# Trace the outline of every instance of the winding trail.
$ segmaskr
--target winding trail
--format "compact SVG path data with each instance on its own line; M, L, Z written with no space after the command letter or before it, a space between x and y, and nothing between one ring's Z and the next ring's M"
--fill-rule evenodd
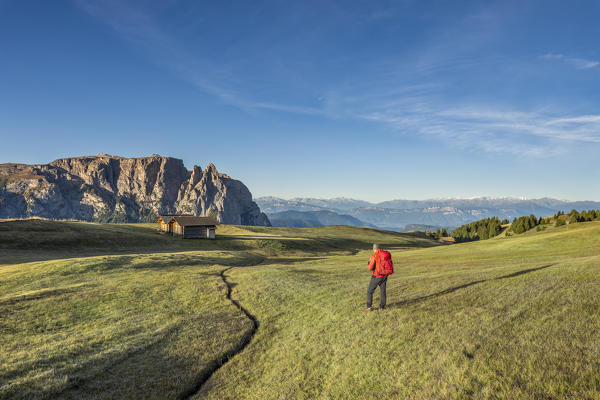
M243 350L248 345L258 329L260 324L257 318L246 309L236 300L231 298L232 288L233 288L232 284L228 282L225 273L234 268L233 266L222 270L219 274L227 289L226 298L229 300L251 320L253 325L252 329L245 334L239 344L225 353L221 358L214 360L203 369L199 374L196 383L177 398L182 399L188 399L195 395L201 390L203 386L217 370L225 364L232 358Z

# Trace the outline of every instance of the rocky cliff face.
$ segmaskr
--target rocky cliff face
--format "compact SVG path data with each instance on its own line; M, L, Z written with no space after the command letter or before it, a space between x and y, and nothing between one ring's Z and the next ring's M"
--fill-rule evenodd
M44 165L0 164L0 218L37 216L60 219L76 219L90 221L119 222L154 221L159 214L171 214L214 215L223 223L231 224L271 226L269 220L252 199L252 195L243 183L218 172L213 163L203 170L195 165L190 172L185 168L182 160L155 155L141 158L126 158L101 154L96 156L60 159Z

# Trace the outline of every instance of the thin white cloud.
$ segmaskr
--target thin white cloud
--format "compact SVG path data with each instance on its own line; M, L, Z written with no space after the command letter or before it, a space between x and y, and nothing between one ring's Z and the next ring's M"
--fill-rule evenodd
M565 57L563 54L549 53L542 56L540 57L547 60L559 60L564 58Z
M250 105L252 108L288 112L297 114L314 115L329 115L326 111L320 108L314 107L303 106L287 105L274 103L264 102L259 102L253 101Z
M175 38L160 28L152 16L141 7L137 7L129 3L116 0L108 0L100 2L92 0L73 0L81 9L106 24L118 35L141 49L151 57L153 61L169 70L181 79L190 83L199 89L218 98L225 103L248 111L262 109L307 114L326 114L323 110L304 106L279 104L251 99L244 92L240 87L239 78L229 71L222 65L215 65L206 57L194 55L180 44Z
M433 78L438 73L465 69L486 61L459 54L440 55L439 46L415 55L413 65L396 64L398 60L389 60L370 71L372 78L356 77L346 85L341 81L330 87L324 87L314 104L283 104L251 96L243 79L220 64L216 65L207 57L192 53L173 37L161 29L152 16L142 9L120 1L108 0L100 3L92 0L74 0L82 9L105 23L119 35L144 51L158 64L205 92L214 95L223 102L248 111L265 110L338 118L366 120L385 125L403 134L423 136L464 148L481 150L491 153L516 154L535 157L553 156L564 151L566 144L581 143L600 144L600 115L569 115L505 110L494 107L474 106L448 107L448 101L439 97L444 87ZM599 62L550 52L540 57L546 61L562 62L578 69L592 69L598 67Z
M563 54L555 53L549 53L541 56L541 58L548 61L561 61L577 69L583 70L584 69L590 69L598 67L600 65L600 61L591 60L583 58L574 57L570 57Z
M428 109L389 109L385 112L377 111L368 112L360 115L361 118L386 124L399 132L422 135L426 137L442 139L449 143L462 148L480 150L491 153L517 154L536 157L550 157L565 152L565 146L573 144L600 144L600 115L592 115L563 117L533 112L506 111L474 107L444 108L440 106L430 105Z
M560 124L567 124L576 123L574 124L583 123L600 123L600 116L596 115L586 115L584 116L575 117L569 118L561 118L553 120L548 123L549 125Z
M597 67L600 63L600 62L596 61L579 58L570 58L566 60L573 66L577 69L588 69Z

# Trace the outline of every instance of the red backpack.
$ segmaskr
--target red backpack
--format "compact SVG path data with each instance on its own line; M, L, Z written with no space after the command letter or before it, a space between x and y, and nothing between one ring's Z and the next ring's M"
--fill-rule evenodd
M393 274L394 270L393 269L393 263L390 252L384 250L380 250L378 255L379 259L379 263L381 270L382 271L377 271L378 275L385 276L387 276Z

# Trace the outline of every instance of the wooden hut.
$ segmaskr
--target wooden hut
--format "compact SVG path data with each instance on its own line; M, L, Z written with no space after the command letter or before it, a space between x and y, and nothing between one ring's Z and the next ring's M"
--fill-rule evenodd
M172 230L172 234L180 236L183 238L200 238L215 239L215 234L217 222L216 220L210 217L184 216L173 216L171 220Z
M456 243L456 239L453 237L441 237L440 239L439 237L439 242L453 244L451 243Z
M157 222L159 223L159 231L162 232L172 234L172 229L173 217L176 215L162 215L158 218Z

